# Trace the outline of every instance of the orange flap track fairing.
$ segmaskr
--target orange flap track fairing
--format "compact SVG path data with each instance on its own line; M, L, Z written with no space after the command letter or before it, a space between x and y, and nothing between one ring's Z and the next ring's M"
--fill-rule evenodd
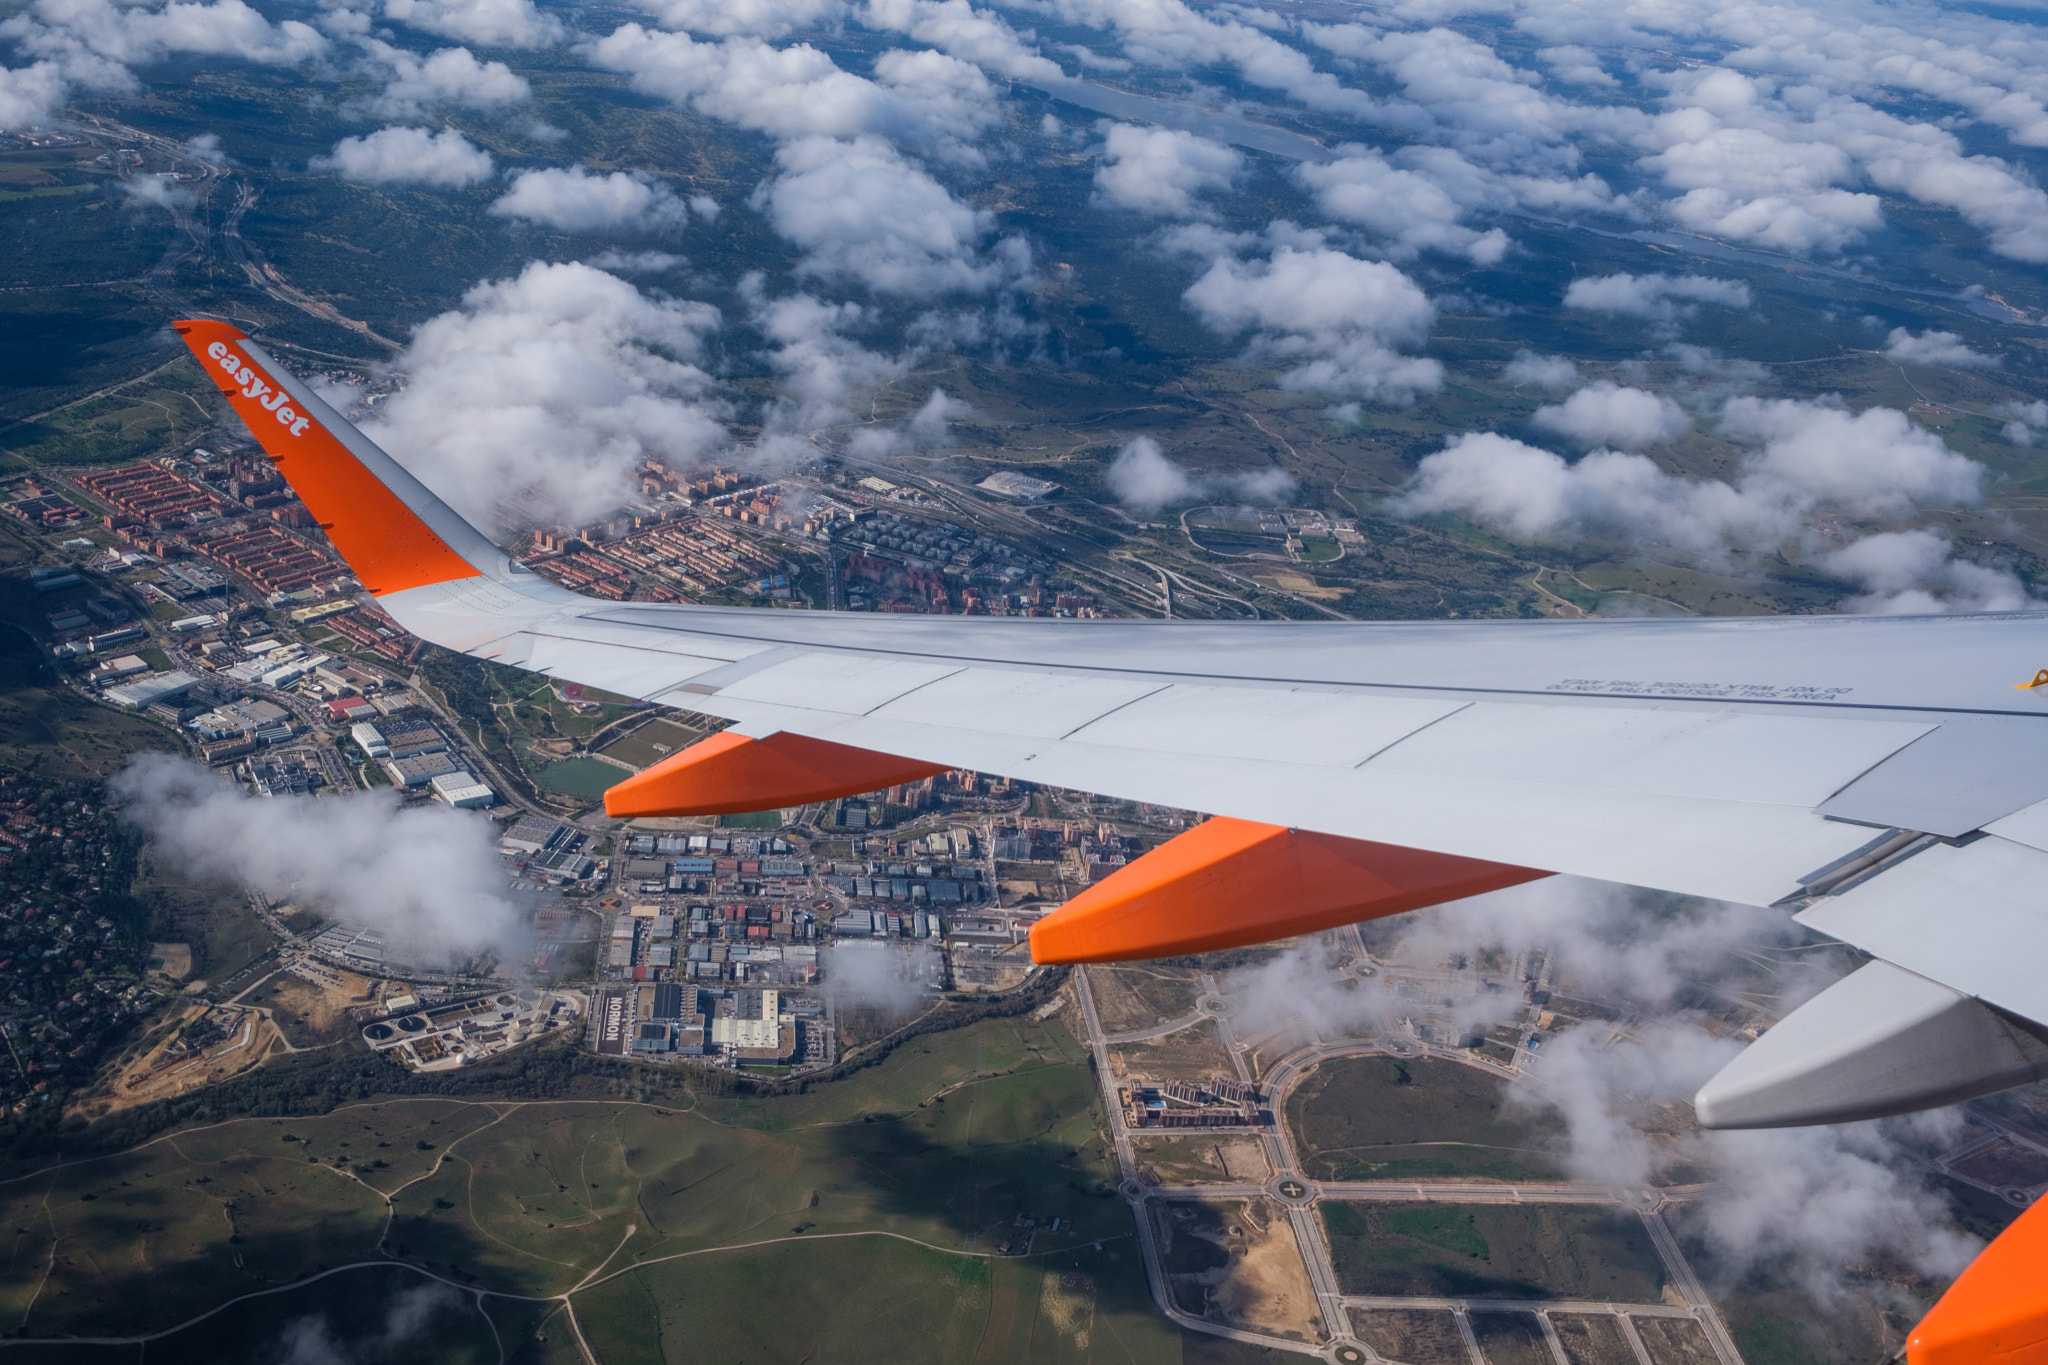
M208 320L181 320L172 324L336 548L369 592L379 595L475 576L479 570L454 550L320 422L297 409L280 377L253 359L241 346L249 339L232 325Z
M728 731L704 739L605 791L606 814L616 818L746 813L801 805L853 795L942 773L947 767L782 732L754 740Z
M2048 1365L2048 1200L2032 1205L1968 1266L1909 1336L1905 1357L1907 1365Z
M1261 943L1432 905L1536 879L1550 874L1527 868L1226 818L1214 817L1103 880L1035 924L1030 935L1032 957L1039 963L1106 962L1160 957Z

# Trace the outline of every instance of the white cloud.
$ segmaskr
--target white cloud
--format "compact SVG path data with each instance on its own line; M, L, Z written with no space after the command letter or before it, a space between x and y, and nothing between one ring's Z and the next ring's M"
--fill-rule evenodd
M1397 268L1384 262L1362 260L1329 248L1281 246L1267 260L1248 263L1223 255L1182 296L1205 325L1225 336L1254 331L1253 353L1301 363L1281 376L1283 388L1403 404L1441 385L1443 367L1432 359L1402 355L1394 347L1423 343L1436 313L1423 291Z
M726 443L713 381L697 365L704 338L720 326L718 310L704 303L645 296L628 283L585 264L533 263L515 278L484 281L466 293L460 307L424 322L393 366L409 383L360 425L466 516L499 529L542 523L573 523L604 514L634 494L634 470L648 456L686 466Z
M2010 419L2002 429L2002 436L2012 444L2024 447L2032 446L2039 431L2048 427L2048 401L2037 400L2029 403L2011 402L1999 405L1994 411L1996 415Z
M20 68L0 67L0 128L16 129L47 124L70 97L71 81L57 62L45 60ZM124 68L112 68L107 74L114 78L95 87L101 89L124 89L130 83Z
M1197 496L1196 484L1185 467L1165 456L1157 441L1150 437L1141 436L1124 443L1105 475L1110 490L1124 506L1147 515L1155 514L1166 505L1194 500Z
M1607 446L1631 450L1672 440L1690 427L1690 419L1670 397L1602 381L1577 390L1563 404L1540 407L1532 419L1536 426L1589 446Z
M1720 428L1725 436L1761 444L1762 450L1751 458L1752 468L1800 488L1828 506L1867 516L1897 515L1917 506L1948 506L1973 503L1981 499L1986 472L1983 466L1948 448L1938 435L1916 426L1900 410L1875 406L1853 415L1839 401L1767 400L1745 397L1730 400L1723 410Z
M514 908L492 890L502 884L492 824L480 815L434 806L404 811L388 793L352 793L336 798L253 798L197 764L162 754L137 755L110 785L124 817L150 834L156 859L196 877L243 885L383 934L396 960L432 962L489 952L510 959L521 934Z
M389 20L444 37L491 47L540 48L561 41L567 29L555 16L542 14L531 0L384 0L384 15Z
M1887 338L1886 357L1902 362L1968 369L1996 368L1999 364L1998 357L1975 351L1968 346L1959 335L1951 332L1932 330L1916 335L1902 327L1892 329Z
M809 137L784 146L776 155L779 174L756 193L777 231L806 252L801 273L862 284L878 293L918 298L953 292L982 292L1027 273L1028 250L1019 239L1007 239L984 257L979 244L994 230L993 216L958 202L940 183L878 138L862 137L849 142Z
M1553 391L1571 388L1580 381L1577 364L1565 356L1543 355L1521 348L1503 370L1503 381L1517 385L1531 385Z
M662 183L643 173L616 172L595 176L579 165L566 168L547 168L522 172L514 178L506 194L489 206L492 215L513 218L572 234L653 233L679 229L689 218L684 201Z
M1320 209L1334 219L1363 226L1411 254L1425 249L1466 256L1480 266L1496 264L1506 252L1509 238L1497 227L1480 233L1460 221L1471 208L1508 206L1514 200L1488 175L1448 148L1406 147L1388 158L1371 149L1349 145L1343 157L1327 163L1304 162L1294 169L1295 178L1314 193Z
M1050 0L1046 7L1066 21L1115 31L1127 56L1141 65L1183 70L1224 63L1232 66L1246 83L1261 89L1280 91L1310 108L1362 118L1373 117L1383 106L1366 92L1344 86L1334 75L1317 70L1306 54L1235 18L1213 19L1197 12L1182 0Z
M293 19L274 24L241 0L210 0L209 4L173 0L160 4L117 5L107 0L38 0L33 6L0 24L0 35L13 40L26 54L56 60L71 79L92 85L95 61L126 67L148 64L178 53L227 56L264 65L294 65L326 54L329 41L311 26Z
M1662 273L1642 275L1622 274L1574 279L1563 298L1565 308L1643 318L1666 326L1691 315L1699 302L1734 308L1749 308L1752 298L1747 284L1692 274L1673 275Z
M849 404L906 374L916 354L892 357L862 346L846 333L875 326L875 312L855 302L829 303L803 293L772 300L766 298L759 275L743 280L741 293L749 303L757 326L775 348L767 358L778 377L778 395L763 415L763 459L771 463L786 463L797 447L792 440L819 429L844 425L855 420Z
M76 93L129 93L140 85L132 69L178 54L217 55L264 65L291 66L326 55L330 44L318 30L298 20L270 21L241 0L122 4L104 0L40 0L0 21L0 37L30 61L22 67L0 67L0 129L46 125Z
M118 182L121 192L131 205L155 207L176 213L192 205L196 200L191 191L181 188L171 174L141 174Z
M751 38L731 38L719 43L699 42L684 34L651 32L633 23L583 47L586 54L599 67L628 74L635 88L688 107L701 115L784 139L819 137L847 139L870 133L918 151L969 164L980 160L972 141L996 119L994 92L978 67L937 52L890 50L876 60L876 81L841 70L825 53L805 43L778 49Z
M1603 68L1596 53L1586 47L1574 45L1560 45L1539 50L1536 55L1551 69L1556 78L1567 83L1600 86L1614 86L1619 83Z
M970 404L952 398L941 389L934 388L923 405L899 428L875 425L861 427L852 434L848 444L857 455L875 457L915 450L932 451L950 449L953 444L949 423L974 411Z
M685 258L671 253L656 251L624 251L609 249L589 259L589 265L608 272L660 272L669 270L685 263Z
M1985 471L1891 409L1875 408L1853 415L1837 403L1741 398L1725 405L1722 434L1751 444L1735 482L1670 475L1645 456L1600 449L1575 462L1494 433L1467 433L1421 461L1415 477L1388 506L1400 514L1449 513L1525 543L1566 543L1599 537L1658 544L1700 561L1717 563L1730 551L1767 551L1805 538L1804 520L1820 508L1862 516L1896 516L1920 507L1964 504L1980 498Z
M440 49L426 58L372 39L365 43L371 66L388 70L389 80L380 96L367 102L368 111L387 118L414 118L430 107L452 105L483 111L497 110L531 99L529 83L498 61L480 62L466 47Z
M964 0L869 0L860 11L862 22L871 28L894 31L1010 79L1049 84L1066 79L1060 66L1031 49L1028 38L988 11L974 9Z
M1636 140L1649 152L1642 164L1686 192L1671 209L1688 226L1791 250L1836 249L1883 223L1875 195L1839 187L1858 181L1954 212L1987 234L1993 250L2020 260L2048 261L2048 195L1996 157L1964 155L1955 135L1930 123L1903 119L1857 100L1796 85L1780 91L1772 81L1721 68L1673 75L1669 112L1654 119Z
M1608 122L1600 114L1542 92L1539 77L1516 68L1470 36L1440 26L1412 32L1383 32L1360 24L1303 25L1306 39L1340 56L1377 66L1401 86L1407 104L1398 111L1412 128L1492 166L1542 175L1573 169L1577 159L1568 142L1573 135Z
M188 139L185 146L188 153L197 158L215 165L227 165L228 159L222 148L219 134L203 133Z
M1104 475L1111 491L1122 505L1145 516L1155 515L1166 506L1202 498L1221 497L1256 503L1276 503L1290 496L1296 485L1293 477L1275 466L1239 474L1195 475L1163 452L1155 438L1140 435L1124 443Z
M955 420L969 416L975 411L971 403L948 396L942 389L935 387L919 410L906 424L906 432L920 448L945 448L952 444L950 425Z
M663 28L726 37L780 38L795 30L819 27L842 19L850 9L845 0L660 0L640 7L655 15Z
M1116 123L1105 124L1103 159L1093 176L1097 201L1154 216L1188 218L1206 213L1194 196L1204 190L1228 188L1243 167L1243 157L1233 149L1183 131Z
M1603 537L1667 545L1684 554L1712 562L1731 546L1776 546L1799 531L1798 505L1771 492L1754 497L1720 481L1692 481L1668 475L1647 457L1600 449L1573 464L1550 452L1492 433L1467 433L1422 460L1409 486L1388 505L1399 514L1449 513L1523 543L1565 543Z
M1949 540L1925 529L1870 535L1816 561L1829 576L1857 585L1864 591L1844 604L1847 611L1877 614L1922 614L1958 611L2009 611L2039 608L2016 574L1955 558Z
M419 184L450 188L463 188L490 179L495 173L491 156L453 128L434 133L419 127L387 127L365 136L345 138L336 143L330 154L312 159L309 170L332 172L351 182L379 185Z

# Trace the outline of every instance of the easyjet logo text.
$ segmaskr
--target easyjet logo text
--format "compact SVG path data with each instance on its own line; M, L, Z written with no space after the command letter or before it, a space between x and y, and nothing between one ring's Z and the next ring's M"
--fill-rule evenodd
M220 368L239 383L244 397L257 401L295 436L301 435L310 423L310 419L300 415L286 403L286 395L270 386L255 368L246 364L221 341L213 341L207 348L207 352Z

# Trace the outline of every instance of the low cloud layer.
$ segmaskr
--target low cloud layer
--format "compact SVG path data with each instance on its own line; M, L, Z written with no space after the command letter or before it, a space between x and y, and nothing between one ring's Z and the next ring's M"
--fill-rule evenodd
M923 981L937 951L926 944L903 949L891 944L853 941L837 943L820 951L820 972L837 1005L873 1008L887 1015L906 1014L932 997Z
M1105 125L1102 158L1093 178L1097 203L1157 217L1188 218L1202 216L1205 211L1197 196L1205 191L1228 189L1242 169L1244 158L1236 150L1183 131L1118 123Z
M1197 475L1165 454L1156 439L1142 435L1123 444L1104 476L1112 493L1123 506L1142 515L1155 515L1167 506L1207 499L1255 503L1275 503L1285 500L1295 489L1295 479L1284 470L1274 467L1244 473Z
M434 108L457 107L482 112L497 112L531 99L531 85L499 60L480 61L465 47L444 48L424 56L372 39L365 41L366 65L387 78L382 93L364 103L365 111L377 117L399 120L416 119Z
M1950 540L1928 530L1873 534L1820 558L1819 564L1830 576L1863 589L1843 605L1850 611L1874 614L1926 614L1959 611L2007 611L2037 608L2042 604L2031 597L2023 582L2013 572L1956 558Z
M466 292L461 306L424 322L393 366L408 383L362 424L365 431L468 517L499 530L538 523L573 523L611 511L633 494L638 463L650 455L686 468L725 443L724 409L712 380L698 365L704 341L721 323L719 312L708 304L646 295L624 280L583 263L534 263L515 277L484 282Z
M1670 397L1602 381L1578 390L1561 404L1543 406L1533 415L1533 425L1587 446L1605 446L1629 450L1670 441L1688 429L1691 419Z
M491 156L453 128L436 133L420 127L386 127L371 134L339 140L330 154L313 159L308 168L316 172L329 172L354 183L377 185L423 185L444 188L464 188L490 179L495 172Z
M491 205L489 212L496 216L517 219L570 234L649 234L677 231L688 221L689 209L683 199L661 182L643 173L617 172L596 176L580 166L525 171L513 179L507 193Z
M1315 943L1293 948L1264 965L1227 974L1233 1028L1242 1039L1302 1027L1325 1039L1400 1031L1403 1018L1446 1016L1462 1028L1483 1030L1521 1009L1519 993L1484 988L1470 969L1440 975L1447 963L1477 961L1483 951L1549 954L1561 989L1649 1016L1622 1030L1596 1022L1570 1027L1547 1039L1525 1082L1509 1088L1510 1102L1561 1120L1564 1162L1572 1177L1607 1185L1642 1186L1678 1167L1710 1169L1712 1189L1674 1215L1706 1243L1718 1274L1733 1279L1761 1268L1835 1306L1860 1267L1889 1262L1934 1278L1954 1274L1976 1250L1976 1241L1956 1228L1917 1148L1924 1136L1954 1127L1952 1117L1751 1133L1706 1133L1672 1125L1667 1115L1742 1048L1693 1009L1698 1000L1752 999L1766 989L1787 1009L1816 994L1848 967L1837 955L1788 951L1802 936L1779 912L1671 897L1573 878L1557 877L1373 924L1368 931L1383 969L1345 985ZM1404 968L1431 972L1427 991L1405 986Z
M1904 363L1935 365L1966 369L1984 369L1997 367L1999 362L1997 357L1978 352L1969 347L1958 334L1933 329L1916 335L1902 327L1893 329L1888 335L1885 356Z
M538 48L562 41L567 29L557 17L540 12L532 0L384 0L383 13L388 20L440 36L491 47Z
M514 906L488 889L502 884L495 852L495 829L485 817L438 806L403 811L390 793L355 793L335 798L256 798L226 784L208 768L152 752L134 758L110 785L124 817L151 836L153 858L193 878L249 885L274 900L285 900L383 935L394 960L434 963L490 952L509 957L523 933Z
M1673 275L1662 273L1643 275L1622 274L1576 279L1564 293L1563 305L1570 309L1640 318L1668 327L1695 313L1700 303L1730 308L1747 308L1752 301L1749 287L1741 282L1690 274Z
M993 215L961 203L936 179L877 137L863 137L847 142L811 137L784 146L776 156L780 173L756 195L778 232L806 253L799 271L828 281L861 285L879 294L921 299L949 293L981 293L1029 272L1029 252L1020 239L1007 239L985 254L981 245L994 231Z
M1389 504L1404 514L1450 513L1523 543L1567 543L1603 538L1658 545L1699 562L1722 564L1730 552L1763 552L1809 539L1807 518L1822 510L1861 517L1899 516L1921 508L1973 504L1982 497L1986 471L1892 408L1872 408L1854 414L1838 402L1740 397L1723 405L1719 433L1747 447L1739 473L1731 482L1670 475L1646 456L1599 448L1576 462L1495 433L1467 433L1423 460L1408 487ZM1589 433L1615 411L1617 391L1578 413ZM1661 409L1643 406L1637 434L1655 434ZM1568 403L1543 410L1557 430L1571 421Z
M1449 148L1407 147L1389 157L1371 149L1349 146L1344 157L1325 163L1303 163L1294 176L1315 195L1318 206L1333 219L1367 228L1406 257L1426 250L1461 256L1478 265L1495 265L1505 256L1510 240L1501 228L1478 230L1462 221L1476 209L1503 207L1512 202L1489 177Z
M1382 261L1364 260L1327 247L1282 245L1263 260L1244 260L1222 253L1182 297L1203 324L1224 337L1253 333L1251 355L1293 365L1279 378L1282 388L1401 405L1442 385L1443 367L1433 359L1402 354L1398 348L1423 344L1437 312L1420 287L1397 267Z

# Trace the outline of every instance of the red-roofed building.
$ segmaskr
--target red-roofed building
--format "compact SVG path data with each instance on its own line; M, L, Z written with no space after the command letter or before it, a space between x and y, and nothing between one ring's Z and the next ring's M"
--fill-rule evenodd
M379 714L376 707L363 698L358 696L338 698L327 702L328 708L337 720L352 723L370 720Z

